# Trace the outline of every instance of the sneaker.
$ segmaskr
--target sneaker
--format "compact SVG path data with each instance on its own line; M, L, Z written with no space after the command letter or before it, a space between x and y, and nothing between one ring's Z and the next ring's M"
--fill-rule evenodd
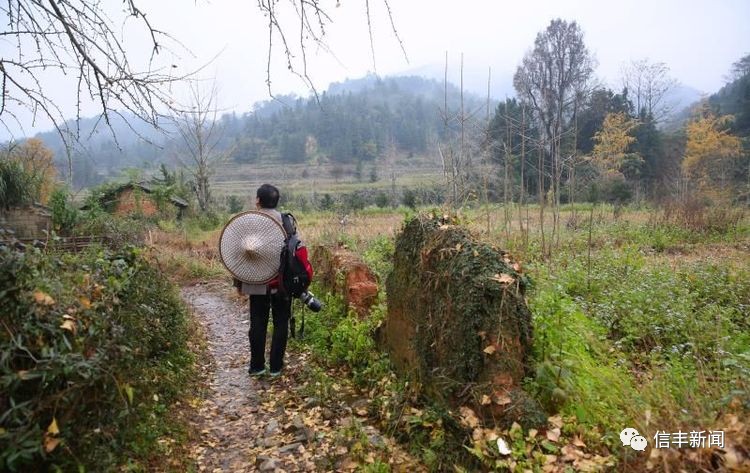
M281 370L277 371L270 371L269 373L269 377L272 378L277 378L281 376Z
M248 372L250 376L255 377L259 377L265 375L267 369L263 368L261 369L249 369Z

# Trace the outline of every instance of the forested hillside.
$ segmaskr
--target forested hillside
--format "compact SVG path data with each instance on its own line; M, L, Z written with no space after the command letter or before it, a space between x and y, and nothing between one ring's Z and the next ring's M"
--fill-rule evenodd
M418 77L399 77L381 78L367 76L363 78L333 84L317 97L280 96L275 99L254 104L252 111L243 114L227 113L219 117L217 131L221 138L217 150L227 154L232 161L239 163L301 163L309 160L346 164L371 161L388 150L409 155L426 153L445 132L440 111L447 104L449 110L459 109L461 93L458 87ZM100 119L82 119L77 128L71 121L69 128L80 133L80 142L70 149L75 187L87 187L118 176L123 168L132 167L155 169L159 164L180 165L176 157L183 151L173 123L166 119L161 120L162 131L156 130L136 120L113 115L110 128ZM54 152L56 164L64 176L67 172L67 150L57 131L49 131L38 135ZM464 93L464 107L468 110L485 109L487 100Z
M297 163L313 158L321 158L340 163L354 163L358 161L372 161L390 146L405 153L424 153L444 132L440 114L447 100L449 109L459 107L460 89L449 84L447 88L435 81L417 77L403 77L379 79L372 75L361 79L332 84L319 98L297 99L284 98L259 104L254 111L239 118L233 116L224 118L229 136L234 136L232 157L239 162L253 162L261 160L277 159L283 162ZM464 107L473 108L482 107L483 101L467 94Z

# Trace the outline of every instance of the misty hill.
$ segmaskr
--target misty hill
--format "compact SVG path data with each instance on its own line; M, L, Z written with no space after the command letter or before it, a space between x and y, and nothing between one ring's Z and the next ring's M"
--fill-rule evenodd
M718 113L723 115L727 114L735 116L732 125L732 131L736 134L742 136L750 136L750 74L746 74L728 83L717 92L709 97L709 103Z
M317 97L280 96L275 99L256 103L249 112L243 114L231 113L222 115L219 120L222 133L221 150L229 153L231 159L239 163L296 163L310 160L347 164L373 160L387 152L409 155L427 153L431 146L445 131L440 116L447 94L448 108L455 114L460 105L460 90L455 86L417 76L381 78L371 76L334 83ZM117 177L124 168L135 167L152 170L162 163L177 164L176 156L181 152L180 143L172 126L166 119L158 130L132 116L111 116L111 130L101 119L83 118L79 124L80 141L71 150L75 186L86 186ZM54 152L57 164L64 174L67 167L67 149L56 130L37 134ZM467 112L486 109L485 99L464 92L464 107ZM71 121L66 125L74 132L76 123Z
M390 150L412 154L427 153L429 145L444 133L439 111L445 106L446 89L441 83L415 76L386 78L382 79L372 76L333 84L317 98L298 99L281 105L278 101L270 101L256 106L254 111L239 118L233 117L226 122L228 134L234 138L232 145L232 158L238 162L266 162L270 160L293 163L313 159L342 163L354 163L360 161L370 161ZM460 105L460 89L449 84L447 88L448 109L456 111ZM473 95L464 94L464 106L467 111L485 107L484 101Z

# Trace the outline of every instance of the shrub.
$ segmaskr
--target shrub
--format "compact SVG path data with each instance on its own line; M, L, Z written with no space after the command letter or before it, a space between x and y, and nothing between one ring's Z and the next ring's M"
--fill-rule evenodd
M319 205L321 210L332 210L335 204L334 200L330 194L326 193L322 198Z
M68 234L72 232L79 218L79 212L72 204L70 200L70 196L67 188L62 187L54 190L50 198L49 205L51 209L52 217L52 222L54 229L62 234Z
M82 235L87 236L92 235L109 237L110 246L117 248L130 244L138 244L143 241L146 230L147 222L141 219L130 217L121 217L109 214L101 210L93 209L82 214L78 224L73 232L77 235Z
M0 470L22 471L75 470L108 470L124 460L137 458L144 442L140 433L148 430L152 444L162 425L157 415L173 399L186 379L190 358L186 349L186 316L176 291L138 250L128 247L116 252L94 248L82 254L47 254L36 251L23 253L4 248L0 249L0 306L4 309L0 337Z
M30 204L38 197L41 186L41 181L32 174L25 171L19 162L6 159L0 159L0 209L6 209L12 207Z

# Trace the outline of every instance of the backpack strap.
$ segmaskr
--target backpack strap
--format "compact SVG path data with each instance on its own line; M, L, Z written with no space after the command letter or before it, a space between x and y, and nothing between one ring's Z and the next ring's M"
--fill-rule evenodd
M296 220L292 213L286 212L282 214L282 225L287 235L287 237L291 237L292 235L296 235L297 231L297 227Z

